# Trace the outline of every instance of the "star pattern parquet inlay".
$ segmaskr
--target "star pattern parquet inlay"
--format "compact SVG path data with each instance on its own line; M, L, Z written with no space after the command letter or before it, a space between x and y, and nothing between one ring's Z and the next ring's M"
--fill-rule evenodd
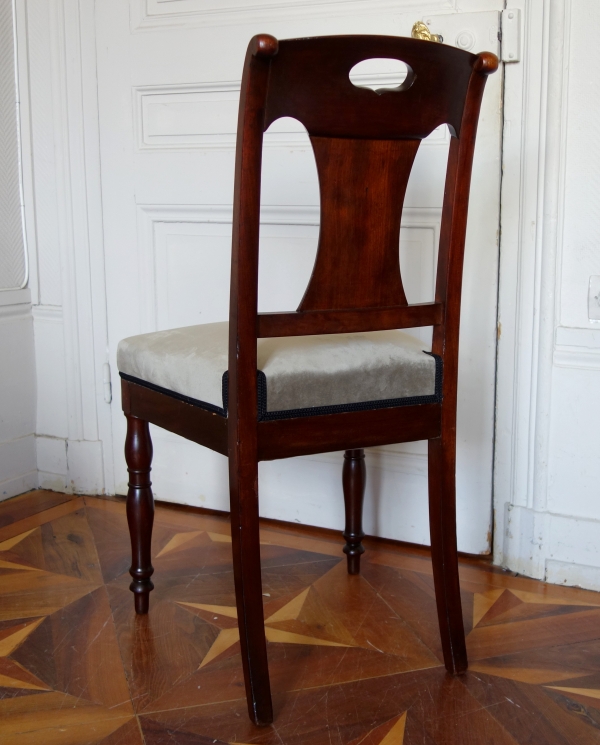
M550 585L502 572L485 561L462 560L461 581L470 665L469 673L456 679L445 674L439 641L431 567L426 551L367 539L361 576L347 576L341 538L328 532L268 524L261 530L265 620L276 719L273 727L256 728L247 717L240 657L231 561L231 541L227 518L164 506L157 507L153 546L155 588L149 616L135 617L129 585L129 541L123 501L34 492L0 504L0 741L3 745L162 744L313 745L555 745L600 743L600 594Z

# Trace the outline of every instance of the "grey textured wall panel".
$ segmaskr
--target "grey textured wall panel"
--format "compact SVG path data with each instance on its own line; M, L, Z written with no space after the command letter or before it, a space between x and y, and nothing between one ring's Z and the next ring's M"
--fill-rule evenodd
M17 94L15 75L15 56L12 0L0 0L0 290L21 287L26 280L26 265L21 203L18 121L16 104Z

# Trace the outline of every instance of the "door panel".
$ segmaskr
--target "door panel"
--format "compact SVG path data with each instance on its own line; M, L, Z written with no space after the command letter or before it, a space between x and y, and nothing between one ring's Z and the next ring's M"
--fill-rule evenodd
M120 338L153 330L227 319L228 307L231 216L239 81L247 42L254 33L269 32L280 38L322 34L375 33L409 35L413 22L423 18L450 43L473 43L473 51L496 50L499 2L473 0L469 6L478 13L451 14L448 1L423 4L382 0L313 2L270 0L258 8L247 0L130 0L104 0L96 4L100 121L110 354L113 363ZM459 382L458 483L459 548L472 552L489 551L493 430L500 165L501 73L491 77L486 92L476 152L466 257ZM268 311L296 308L312 270L318 237L319 193L314 157L301 124L288 118L275 123L266 134L263 167L259 308ZM365 522L366 532L418 543L428 543L426 443L411 443L369 451ZM409 183L402 222L400 254L405 289L410 302L432 300L449 133L444 125L421 145ZM265 516L342 529L343 521L340 453L261 464L261 511ZM155 428L154 486L156 498L228 510L226 459ZM117 394L112 409L117 492L126 492L126 471L122 450L125 428ZM427 345L431 342L431 328L412 332Z

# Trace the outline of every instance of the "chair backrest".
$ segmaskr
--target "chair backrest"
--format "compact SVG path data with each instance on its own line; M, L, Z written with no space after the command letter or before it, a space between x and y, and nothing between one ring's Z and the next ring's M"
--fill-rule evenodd
M347 332L434 325L434 351L447 357L449 346L457 351L462 269L470 179L477 122L486 76L497 69L498 60L491 52L475 55L441 44L400 37L376 36L336 36L278 41L267 34L252 38L245 61L240 101L236 160L230 312L230 385L238 380L247 394L255 382L257 337ZM257 314L257 304L261 161L263 132L280 117L294 117L306 127L314 150L320 188L321 218L318 248L312 275L297 313ZM434 303L408 305L401 278L399 259L400 223L406 187L420 142L441 124L447 124L452 135L447 169ZM391 58L405 62L409 73L398 88L375 91L353 85L348 73L360 61L372 58Z

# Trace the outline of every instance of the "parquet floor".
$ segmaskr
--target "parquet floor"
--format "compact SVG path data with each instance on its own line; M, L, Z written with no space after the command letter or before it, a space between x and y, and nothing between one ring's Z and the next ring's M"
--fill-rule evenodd
M347 576L341 538L329 532L265 524L262 548L265 615L276 720L271 728L256 728L247 717L239 652L227 518L167 507L158 507L154 535L155 584L149 617L135 617L128 575L129 551L123 502L35 491L0 504L0 742L4 745L101 743L107 745L191 745L255 743L265 745L554 745L600 743L600 594L552 586L506 573L482 561L464 560L461 564L464 612L471 666L468 674L454 679L446 675L441 660L430 564L426 551L368 540L361 577Z

